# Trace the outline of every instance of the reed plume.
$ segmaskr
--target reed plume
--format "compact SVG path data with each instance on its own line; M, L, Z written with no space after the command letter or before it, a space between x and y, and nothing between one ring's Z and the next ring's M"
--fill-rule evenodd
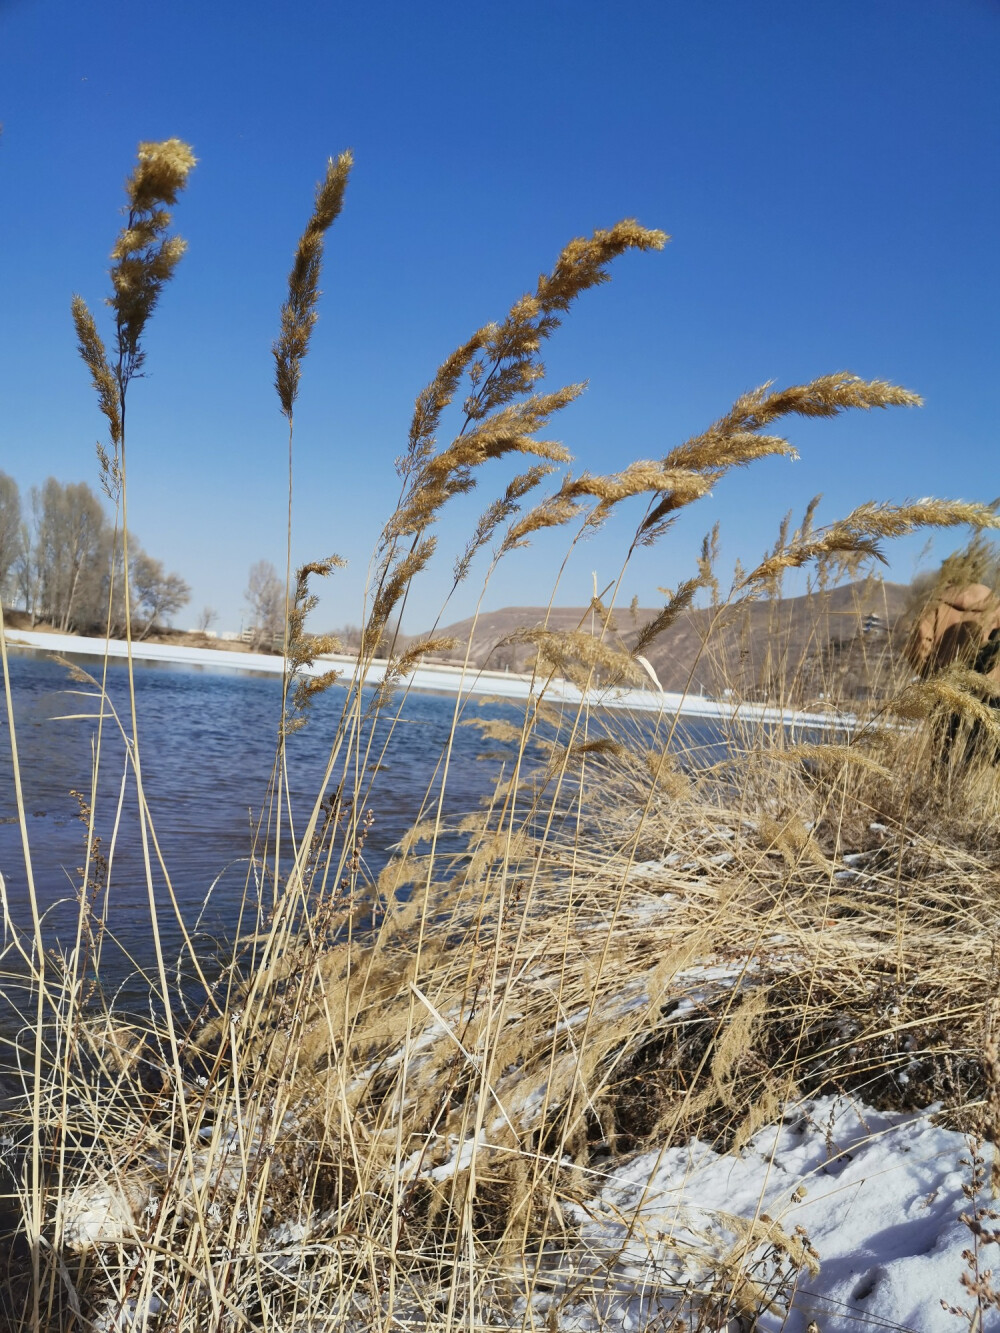
M91 312L80 295L72 296L72 312L80 354L89 371L98 397L99 406L108 423L111 451L97 445L102 483L110 498L115 499L120 491L126 390L131 378L140 373L145 360L142 335L161 293L187 248L184 239L167 234L172 218L165 205L173 206L197 160L189 146L174 138L161 142L140 142L137 165L126 181L127 219L110 254L113 261L110 271L113 293L107 300L115 317L115 364L110 364Z
M535 532L568 524L583 513L584 505L578 500L568 497L560 491L553 495L546 497L520 518L510 524L505 532L500 548L501 555L529 544L527 539Z
M373 697L372 711L379 709L391 698L396 686L414 671L417 666L428 656L451 651L459 646L459 640L450 636L432 636L410 644L400 655L390 660Z
M148 142L139 144L137 165L125 184L128 201L127 222L112 251L111 278L114 292L109 302L115 314L119 380L123 391L129 380L141 370L145 358L140 339L162 291L187 248L183 238L166 235L172 217L163 205L173 206L196 162L191 148L174 137L162 142Z
M405 453L396 463L404 484L399 506L384 529L377 554L376 593L365 632L367 644L380 644L391 612L404 597L410 582L425 566L433 550L424 535L450 498L474 489L477 469L487 461L521 453L551 462L568 461L568 452L559 444L537 438L552 415L577 398L585 386L576 383L544 395L532 391L546 371L539 355L542 342L558 328L562 315L583 292L608 280L607 269L613 259L630 249L660 250L669 238L628 219L588 237L574 239L562 251L551 273L540 276L535 290L516 301L504 321L482 327L443 363L434 379L417 398ZM464 421L451 444L437 451L437 434L444 413L467 376L470 390L463 404ZM410 551L399 554L398 543L410 538ZM528 472L533 487L542 475ZM461 557L456 572L466 568Z
M681 614L691 606L697 593L706 583L706 577L703 571L698 575L682 582L671 596L660 612L642 625L630 645L631 656L637 658L676 621Z
M334 635L311 635L305 631L306 617L318 604L318 597L309 588L309 577L328 577L335 569L344 567L346 563L340 556L334 555L322 560L305 564L297 570L295 591L288 614L286 661L288 687L294 687L291 710L285 705L283 729L285 736L305 725L307 712L316 696L326 690L340 678L340 672L332 668L315 678L303 674L304 669L311 667L319 655L340 652L343 647Z
M336 160L329 159L325 177L317 187L313 212L299 241L288 281L288 294L280 315L280 333L272 348L275 364L275 385L283 414L291 421L300 381L302 361L307 353L312 331L318 318L319 281L322 269L325 234L340 214L353 160L353 154L348 150L341 153Z
M994 741L1000 742L1000 723L993 708L979 697L991 690L992 682L975 671L954 664L929 679L912 681L888 703L891 712L902 719L921 720L943 712L956 714L965 719L979 724Z
M122 425L120 405L120 387L108 363L105 347L92 315L82 297L74 295L72 299L72 313L77 335L79 354L90 372L92 382L98 397L99 407L107 422L111 447L110 453L100 441L96 444L102 487L113 503L118 497L121 481L119 457L122 440Z
M707 494L715 478L701 475L690 469L666 468L645 460L639 460L620 473L601 476L586 474L575 480L567 479L560 492L569 499L584 496L596 497L599 501L590 519L592 526L602 523L616 505L627 499L648 493L669 492L678 508L691 503Z
M841 553L858 553L886 562L879 543L927 527L971 526L977 530L1000 527L1000 519L991 507L978 503L925 499L900 505L867 502L857 507L847 516L812 535L811 522L791 542L781 539L772 555L743 578L738 588L764 590L783 570L800 567L815 559Z
M848 372L839 372L771 393L770 382L739 397L729 412L706 431L670 451L661 462L664 470L678 469L698 473L712 484L733 467L741 467L760 458L779 455L797 457L795 450L784 437L760 434L765 427L786 416L831 417L850 408L866 410L896 406L918 406L922 401L918 395L880 380L866 381ZM635 539L638 545L651 545L666 529L674 512L689 502L683 492L664 487L664 493L650 507L639 526Z
M710 533L706 534L697 558L697 562L701 584L710 590L711 600L713 607L718 606L720 595L720 588L718 579L715 572L719 553L719 538L720 526L717 521Z
M623 650L583 630L556 631L543 627L524 627L502 637L498 645L529 644L536 648L539 668L546 674L562 676L585 692L595 685L595 673L603 673L597 679L607 686L616 686L639 679L638 669Z
M550 464L539 464L518 475L508 484L503 495L491 503L479 520L461 556L457 559L453 571L454 587L467 577L474 556L493 536L499 526L513 518L520 508L519 501L556 469Z

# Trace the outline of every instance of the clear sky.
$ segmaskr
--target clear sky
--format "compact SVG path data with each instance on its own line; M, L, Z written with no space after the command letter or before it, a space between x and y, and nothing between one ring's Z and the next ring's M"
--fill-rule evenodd
M392 462L403 449L413 399L451 349L533 284L569 238L630 215L673 236L665 252L619 260L611 284L583 296L548 350L550 385L587 378L590 387L551 432L573 451L576 469L606 471L662 454L718 417L741 391L769 379L792 384L838 368L896 381L925 395L925 408L789 425L801 461L772 460L730 477L631 569L623 591L647 604L690 571L701 534L720 520L725 564L754 561L773 540L782 515L823 491L820 520L832 520L860 501L934 495L989 500L1000 492L997 437L1000 2L996 0L650 0L360 1L174 0L163 6L115 0L0 0L0 464L26 491L49 475L97 484L94 448L102 423L74 345L68 302L78 290L99 314L123 189L138 140L180 136L200 159L174 220L191 247L149 328L147 376L130 398L131 523L148 550L191 582L194 599L177 623L193 624L203 604L218 608L221 628L238 628L248 567L261 557L283 564L286 442L269 360L291 255L328 156L350 145L357 159L343 215L329 236L320 323L307 361L296 422L295 559L341 553L351 566L327 587L316 628L357 621L368 553L398 490ZM494 472L441 528L442 564L412 594L405 627L414 632L434 620L455 549L507 473ZM489 591L490 606L544 602L564 543L557 537L511 559ZM568 570L559 601L577 604L617 572L629 525L623 520L587 543ZM922 541L891 547L892 576L909 580ZM469 612L478 585L474 577L445 618ZM958 543L940 538L935 559Z

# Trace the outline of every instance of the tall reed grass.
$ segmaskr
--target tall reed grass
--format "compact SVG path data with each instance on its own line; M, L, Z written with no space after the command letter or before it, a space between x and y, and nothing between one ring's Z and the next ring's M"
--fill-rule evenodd
M12 1054L23 1088L8 1153L14 1205L3 1316L9 1329L305 1330L572 1326L611 1323L616 1252L585 1253L579 1219L613 1162L635 1149L701 1139L734 1150L804 1091L853 1090L878 1105L943 1103L959 1124L974 1122L986 1090L980 1051L995 1010L997 782L988 758L942 771L929 720L950 709L997 732L967 672L914 682L889 638L877 698L850 701L851 725L817 739L733 720L708 760L687 749L675 715L632 716L605 708L621 685L649 681L648 649L699 597L713 609L707 656L753 600L778 599L783 572L813 563L828 582L880 557L883 540L926 526L997 527L992 508L963 502L861 503L845 519L815 529L812 511L723 596L710 539L660 613L625 636L615 618L631 559L730 471L794 449L779 431L786 419L919 404L913 392L844 372L743 394L705 433L608 475L562 473L570 454L545 433L581 385L543 391L543 347L568 312L626 250L660 251L668 238L629 220L570 242L536 287L448 356L416 401L393 508L374 546L356 666L341 679L306 672L333 644L306 631L315 580L335 572L335 556L288 571L284 682L275 754L228 966L210 977L174 901L143 786L141 724L131 674L128 714L116 714L102 675L85 678L98 718L76 938L53 952L37 903L19 765L24 764L1 625L6 711L32 914L28 924L5 912L10 997L29 1021ZM452 569L451 592L481 569L480 608L498 564L543 529L563 527L570 548L598 523L622 525L622 568L574 630L526 625L511 637L533 651L532 695L513 721L484 720L456 698L449 744L429 755L425 809L376 878L366 871L365 849L383 790L378 771L417 663L448 645L436 631L404 646L397 635L411 586L433 563L440 514L514 454L524 468L488 503ZM72 304L80 348L108 427L98 462L127 552L127 466L149 467L126 436L126 407L144 358L143 329L184 251L169 218L195 160L185 144L141 144L111 271L112 353L80 298ZM798 1275L815 1260L807 1240L762 1217L720 1246L690 1231L660 1238L676 1262L661 1267L656 1298L684 1328L716 1328L786 1306ZM149 1016L121 1013L100 989L107 866L94 839L118 826L97 795L107 731L121 732L138 801L153 955ZM274 350L279 405L288 422L290 526L294 408L317 311L324 243L346 197L351 155L331 161L295 256ZM311 806L292 808L286 737L307 722L317 690L338 689L339 723ZM444 818L452 745L467 724L501 753L490 798L454 826ZM160 925L167 918L185 933L181 964L165 953ZM557 676L581 687L579 707L552 701ZM776 638L771 681L795 698ZM177 994L179 971L199 984L197 1012ZM465 841L460 856L441 847L447 832ZM377 690L362 684L386 652Z

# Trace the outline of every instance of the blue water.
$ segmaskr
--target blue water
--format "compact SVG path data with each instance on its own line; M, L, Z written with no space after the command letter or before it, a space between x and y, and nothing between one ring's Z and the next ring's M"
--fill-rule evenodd
M138 722L143 780L161 850L186 924L198 924L209 968L214 942L233 939L248 881L254 898L260 878L251 875L252 828L266 799L280 711L280 680L212 668L177 668L158 663L135 667ZM67 718L67 714L95 714L97 701L87 687L71 680L65 666L31 652L10 655L15 720L37 898L44 912L46 941L66 947L75 937L86 831L73 790L89 794L97 725L93 717ZM367 802L375 820L365 848L366 869L373 878L391 854L391 848L417 818L453 725L455 698L413 693L406 699ZM108 891L109 943L101 966L104 983L142 989L141 969L151 967L153 950L134 784L129 773ZM288 739L288 765L292 807L301 828L316 797L345 696L337 687L317 699L308 727ZM13 921L28 930L31 920L5 717L0 724L0 865ZM454 732L445 803L446 824L475 809L497 775L498 758L483 762L482 750L503 751L505 747L483 742L477 728L460 725ZM96 830L107 852L126 763L124 743L113 725L106 722L96 809ZM171 957L181 949L181 933L169 906L162 871L153 865L164 951ZM108 694L125 719L129 715L125 664L108 665ZM464 704L464 716L502 716L518 722L521 705L472 702ZM376 723L376 759L389 730L392 708ZM458 850L459 842L445 837L444 850ZM83 662L86 668L99 676L101 663ZM704 741L717 743L719 738L704 727Z

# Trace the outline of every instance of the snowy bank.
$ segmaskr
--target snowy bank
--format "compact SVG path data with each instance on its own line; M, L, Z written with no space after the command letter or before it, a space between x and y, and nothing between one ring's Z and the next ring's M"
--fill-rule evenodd
M591 706L734 722L779 724L812 729L847 730L856 722L852 716L797 711L744 702L736 704L702 696L657 690L645 687L591 692L588 701ZM490 696L514 700L526 700L538 689L532 675L485 669L479 670L441 663L423 662L406 678L407 689L463 696ZM137 642L132 645L135 661L222 670L282 675L284 660L281 656L210 648ZM126 641L53 633L17 630L6 632L10 646L68 656L126 658ZM356 663L352 656L331 654L320 657L304 673L318 676L334 666L349 679ZM545 693L549 701L574 705L583 701L582 692L569 682L557 678L547 685ZM387 663L376 660L366 674L364 685L374 687L380 683Z
M720 1327L746 1312L745 1302L759 1303L754 1328L771 1333L802 1333L814 1320L822 1333L894 1328L929 1333L955 1333L963 1325L941 1302L973 1311L977 1301L961 1283L973 1234L960 1216L973 1210L963 1190L971 1184L970 1149L966 1136L932 1125L928 1114L880 1113L841 1098L824 1097L789 1108L781 1125L761 1130L738 1155L721 1155L698 1142L645 1154L609 1172L597 1196L573 1209L581 1230L578 1255L567 1255L568 1269L555 1276L549 1293L532 1297L537 1316L551 1305L561 1306L560 1328L633 1330L670 1327L672 1319L695 1310L678 1295L689 1283L692 1297L731 1268L740 1269L760 1290L733 1291L729 1310L722 1297ZM796 1272L779 1234L809 1244L809 1264ZM993 1247L982 1244L981 1268L990 1268ZM987 1178L992 1148L985 1148Z

